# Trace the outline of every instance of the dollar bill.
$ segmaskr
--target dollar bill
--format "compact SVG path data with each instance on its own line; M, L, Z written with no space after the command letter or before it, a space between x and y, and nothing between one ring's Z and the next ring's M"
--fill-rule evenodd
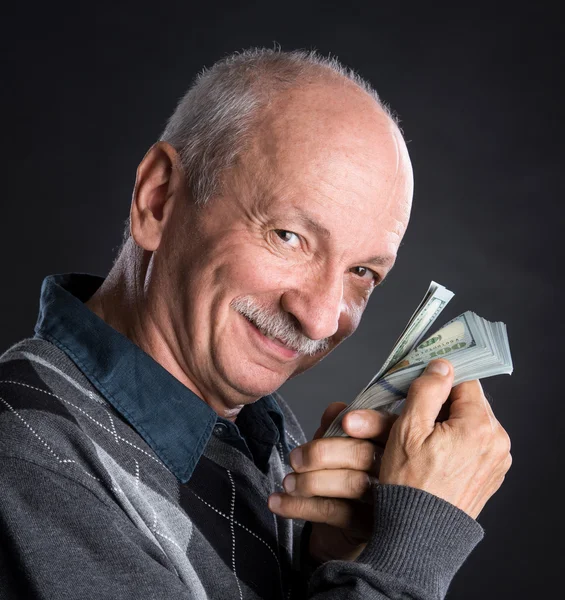
M502 322L491 323L470 311L463 313L426 338L422 340L439 313L454 294L439 285L430 295L430 291L434 285L433 281L426 296L412 317L385 364L351 404L342 411L326 431L325 437L346 436L341 427L342 418L351 410L368 408L389 412L400 412L411 383L421 374L429 362L437 358L446 358L452 363L454 370L454 385L473 379L482 378L500 374L511 374L513 368L506 327ZM441 301L433 296L439 290ZM419 323L414 328L411 323Z
M408 323L395 344L390 354L381 368L369 383L368 387L393 365L403 358L422 338L426 333L450 300L451 300L455 294L443 286L432 281L424 297L408 322Z

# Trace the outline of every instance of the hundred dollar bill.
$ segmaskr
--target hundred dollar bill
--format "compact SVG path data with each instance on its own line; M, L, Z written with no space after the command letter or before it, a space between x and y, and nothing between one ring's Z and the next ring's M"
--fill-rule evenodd
M379 371L368 384L368 387L393 365L403 358L423 337L444 308L455 294L443 286L432 281L424 297L410 319L408 323L395 344L389 356Z
M513 368L506 328L502 322L492 323L469 311L454 319L423 341L418 340L398 361L389 364L385 372L382 368L379 373L346 409L340 413L325 433L325 437L345 435L341 427L341 422L345 414L351 410L369 408L389 412L399 413L410 385L422 373L429 362L436 358L448 358L454 367L454 385L473 379L482 378L500 374L511 374Z

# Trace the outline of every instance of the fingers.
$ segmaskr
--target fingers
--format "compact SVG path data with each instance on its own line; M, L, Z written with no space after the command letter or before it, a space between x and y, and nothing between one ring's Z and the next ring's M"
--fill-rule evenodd
M357 410L349 412L343 419L342 426L346 434L355 438L372 439L380 442L385 445L391 429L399 415L381 412L374 410Z
M290 463L295 472L300 473L328 469L350 469L362 471L370 471L374 468L375 460L375 446L371 441L352 438L322 438L314 440L294 449L290 454Z
M364 534L371 530L373 517L373 508L369 505L333 498L316 497L308 498L276 493L269 497L268 506L271 511L285 518L300 519L317 523L325 523L334 527Z
M371 410L356 410L346 414L342 422L342 426L346 434L352 437L368 439L373 439L385 444L391 429L398 415ZM346 403L336 402L329 405L326 409L321 420L321 425L316 431L314 435L314 439L320 439L333 421L347 406Z
M371 490L373 481L367 472L345 469L334 469L330 470L313 471L300 474L292 473L286 476L283 483L286 493L294 496L309 497L320 496L336 498L347 498L357 500L371 501Z
M500 486L511 463L509 436L497 420L479 382L475 380L463 383L450 390L453 380L450 368L444 376L429 369L413 383L410 388L405 409L391 430L380 467L379 478L381 482L407 486L422 489L453 504L475 519L487 501ZM439 418L439 423L435 421L444 402L449 410L446 420ZM449 364L445 361L433 361L437 363Z
M410 387L402 415L403 420L417 421L426 426L431 431L443 405L449 397L453 382L453 368L450 362L446 360L435 360L430 362L423 374L414 381Z

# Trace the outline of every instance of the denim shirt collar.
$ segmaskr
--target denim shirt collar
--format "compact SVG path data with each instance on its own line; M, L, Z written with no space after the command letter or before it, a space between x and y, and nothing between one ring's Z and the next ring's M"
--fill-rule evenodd
M122 415L143 438L175 476L183 483L188 481L209 440L215 426L219 422L237 432L237 427L229 421L218 416L213 409L129 339L107 324L84 304L105 280L93 275L72 273L47 276L42 283L39 314L35 330L36 336L51 342L67 354L111 405ZM273 423L276 437L285 445L284 418L274 396L268 395L245 407L247 414L258 421Z

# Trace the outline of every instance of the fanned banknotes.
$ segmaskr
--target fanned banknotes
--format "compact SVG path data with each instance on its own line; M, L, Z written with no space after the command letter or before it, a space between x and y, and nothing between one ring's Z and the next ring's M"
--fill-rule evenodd
M371 408L377 410L396 413L400 412L411 383L422 373L429 362L436 358L446 358L452 363L454 370L454 385L470 380L501 374L512 374L513 367L505 323L498 322L492 323L469 311L455 318L431 335L426 337L431 326L454 294L442 286L432 281L426 294L405 328L383 366L351 404L342 411L329 427L324 437L345 436L340 424L344 416L350 410Z

